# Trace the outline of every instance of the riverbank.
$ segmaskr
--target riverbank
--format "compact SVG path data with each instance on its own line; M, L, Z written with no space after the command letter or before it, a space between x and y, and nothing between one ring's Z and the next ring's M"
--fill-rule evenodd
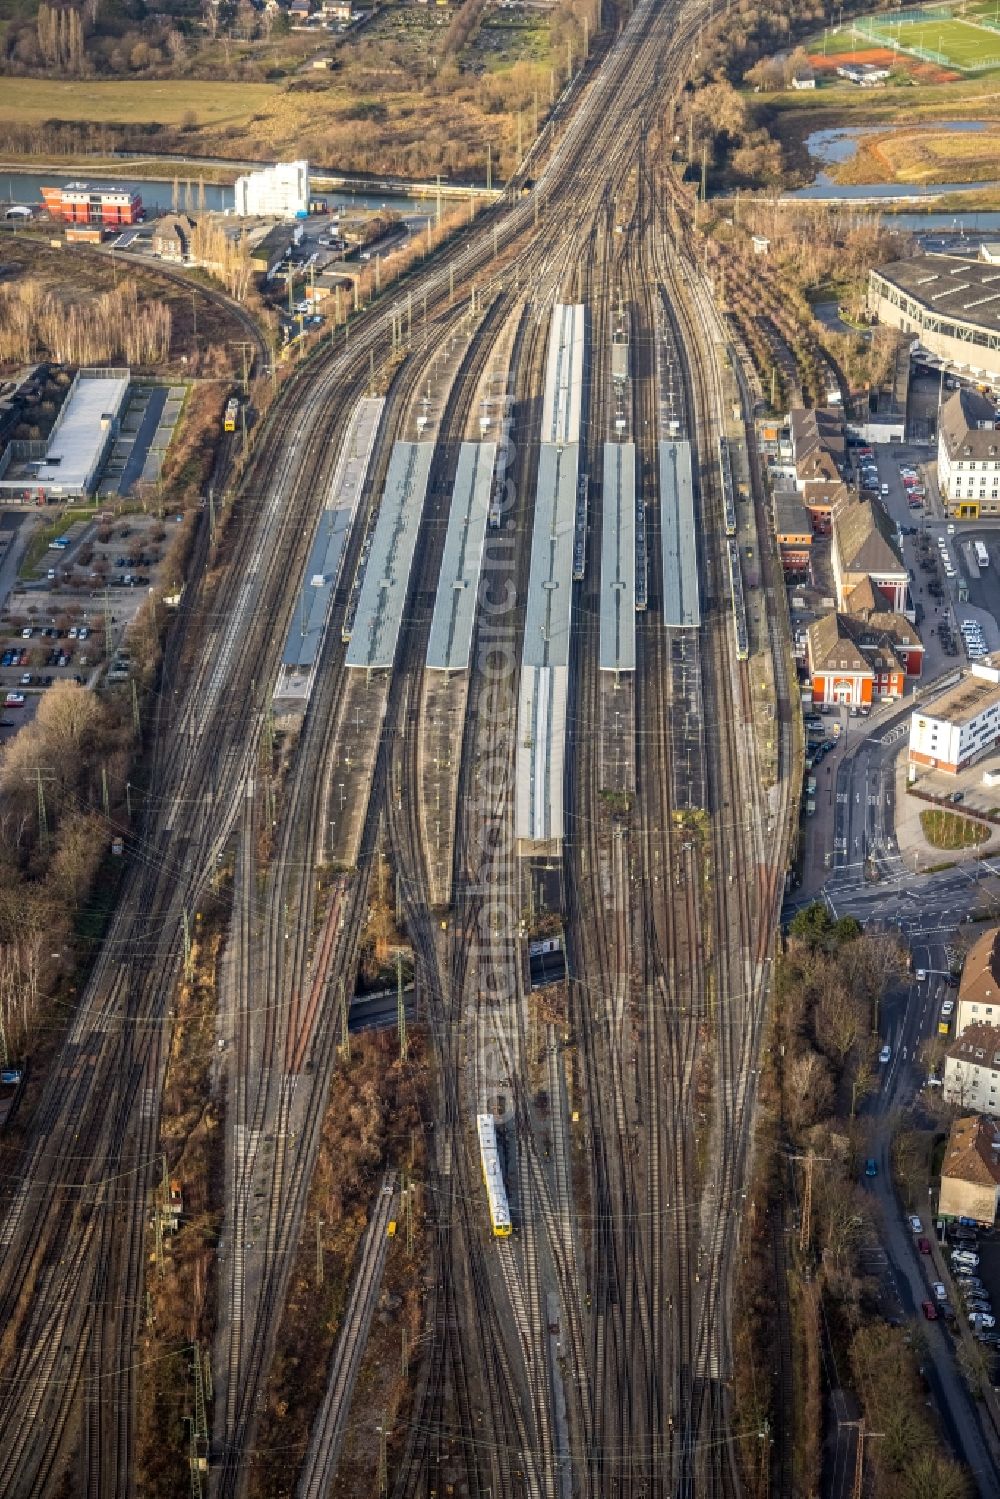
M272 160L227 161L219 158L117 154L112 156L50 155L40 158L33 155L16 156L8 153L0 162L0 173L37 176L43 174L119 179L126 175L146 180L170 183L176 175L179 181L231 186L241 174L274 165ZM414 197L426 197L440 192L443 198L500 197L503 190L479 182L417 181L392 175L366 175L328 167L310 166L310 183L319 190L336 189L348 192L386 192Z

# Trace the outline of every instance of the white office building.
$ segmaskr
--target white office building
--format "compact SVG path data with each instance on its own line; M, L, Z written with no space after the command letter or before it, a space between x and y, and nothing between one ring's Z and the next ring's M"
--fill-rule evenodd
M286 219L307 217L309 208L309 169L307 160L280 163L239 177L235 185L235 214L242 217L276 217Z
M972 665L968 675L928 706L916 709L910 717L909 766L957 773L1000 742L1000 674L996 656Z

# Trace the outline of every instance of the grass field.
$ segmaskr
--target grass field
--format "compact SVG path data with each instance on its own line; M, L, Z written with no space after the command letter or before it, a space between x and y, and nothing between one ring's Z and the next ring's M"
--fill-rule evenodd
M519 114L522 130L532 115L533 101L548 98L551 28L532 17L517 27L494 28L473 44L482 73L458 73L445 86L438 71L445 28L424 8L392 7L340 54L338 68L329 74L307 70L277 82L219 82L189 79L154 79L80 82L37 78L4 78L0 96L0 135L7 131L13 143L4 154L16 154L26 133L50 137L34 143L39 152L64 154L63 134L74 131L85 142L87 126L102 127L113 137L83 147L104 154L119 142L150 152L259 160L294 156L350 170L384 172L415 178L434 176L482 180L490 144L494 171L505 175L515 164Z
M193 115L199 125L218 128L241 126L281 98L281 86L236 82L206 82L199 80L88 81L84 87L78 82L26 78L5 78L0 93L0 120L31 125L53 119L115 124L161 123L178 127Z
M917 21L882 22L870 19L856 32L867 39L895 41L903 51L937 54L948 64L967 72L1000 65L1000 33L967 22L942 15L941 19L930 18Z

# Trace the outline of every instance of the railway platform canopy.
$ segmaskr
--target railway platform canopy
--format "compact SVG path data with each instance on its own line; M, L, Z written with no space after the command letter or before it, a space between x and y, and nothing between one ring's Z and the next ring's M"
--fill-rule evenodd
M298 699L305 704L311 693L316 666L328 625L332 603L341 575L346 547L370 466L375 441L385 403L383 398L363 397L351 416L320 518L287 636L274 699Z
M605 442L603 458L603 503L600 602L600 640L599 663L601 671L634 671L636 661L636 527L635 448L633 443Z
M515 831L521 853L558 854L564 830L563 784L567 721L568 666L526 665L522 669L519 693L518 739L516 757Z
M425 663L429 669L450 672L467 670L470 664L472 641L497 444L464 442L460 450Z
M525 612L515 771L515 834L522 853L558 854L563 835L563 785L575 536L579 477L579 445L585 348L584 307L574 304L556 304L550 326L535 499L530 570Z
M526 607L522 661L525 666L568 666L573 579L573 557L579 458L579 449L575 444L561 449L552 444L542 444L539 457L530 568Z
M541 441L561 446L578 443L580 439L585 351L585 310L583 304L556 304L553 310L549 339L544 390Z
M397 442L393 448L346 656L347 667L365 670L392 670L408 591L417 537L421 521L435 446L434 442Z
M701 622L691 449L688 440L659 442L659 462L664 625L676 628L697 628Z

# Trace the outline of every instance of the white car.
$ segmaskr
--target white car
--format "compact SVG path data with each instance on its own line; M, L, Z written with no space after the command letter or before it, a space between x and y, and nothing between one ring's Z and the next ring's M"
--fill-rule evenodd
M911 1230L914 1234L918 1234L922 1233L922 1224L920 1218L915 1215L908 1216L908 1223Z
M938 1302L943 1302L947 1300L947 1292L943 1283L938 1282L934 1282L931 1287L935 1298Z
M884 1065L889 1063L891 1056L891 1046L887 1043L881 1047L879 1055L879 1062Z
M941 1004L941 1016L945 1018L949 1017L953 1013L955 1001L947 999Z
M971 1323L983 1328L993 1328L995 1325L995 1319L993 1314L978 1312L971 1315L969 1319Z
M915 972L915 977L918 982L923 982L927 977L927 970L923 968L917 968Z

